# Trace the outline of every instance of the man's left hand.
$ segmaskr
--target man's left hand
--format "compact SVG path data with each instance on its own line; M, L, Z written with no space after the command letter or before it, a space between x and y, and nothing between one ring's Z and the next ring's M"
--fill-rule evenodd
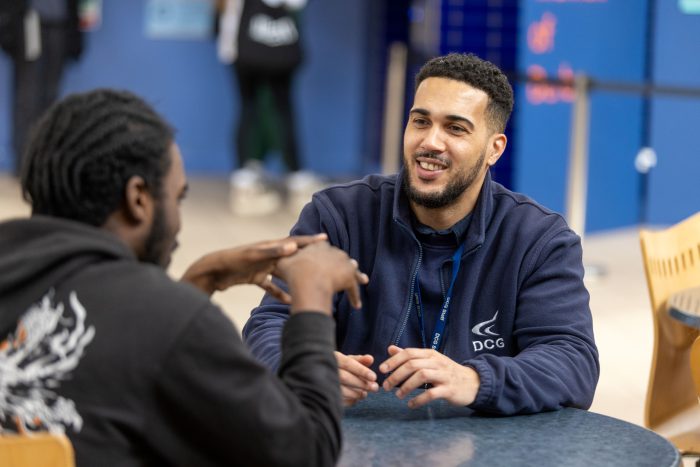
M401 399L405 398L410 392L427 384L433 386L408 402L409 407L418 408L433 400L444 399L453 405L464 406L471 404L475 400L480 384L479 374L472 368L461 365L435 350L414 348L402 349L393 345L388 348L390 357L380 365L379 370L384 374L392 373L384 380L383 389L389 392L392 388L399 387L395 394Z

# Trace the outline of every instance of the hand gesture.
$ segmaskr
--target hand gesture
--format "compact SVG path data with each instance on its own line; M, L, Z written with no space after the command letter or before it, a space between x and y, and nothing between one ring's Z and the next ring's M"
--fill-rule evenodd
M362 355L346 355L336 351L335 354L339 370L339 375L344 406L348 407L367 397L368 391L374 392L378 392L378 387L376 374L369 368L372 364L374 360L372 356L368 354Z
M478 373L470 367L461 365L435 350L413 348L403 349L393 345L388 348L390 357L380 365L379 370L383 373L393 373L383 382L383 388L388 391L397 386L396 396L401 399L405 398L410 392L427 384L433 386L408 402L409 407L416 408L436 399L444 399L454 405L465 406L471 404L475 400L480 384L480 379Z
M368 277L359 271L357 262L349 258L345 252L324 242L317 242L307 246L293 255L282 258L276 264L273 274L287 283L292 298L291 303L291 314L299 311L321 311L331 315L333 294L341 291L345 291L352 306L360 309L361 303L359 285L368 283Z
M279 300L285 303L290 303L290 296L272 282L272 274L279 259L293 254L302 248L312 243L325 240L327 236L323 234L312 236L298 236L277 240L265 241L214 252L204 256L191 265L184 274L181 280L191 283L206 293L210 295L215 291L221 291L238 284L254 284L259 286Z

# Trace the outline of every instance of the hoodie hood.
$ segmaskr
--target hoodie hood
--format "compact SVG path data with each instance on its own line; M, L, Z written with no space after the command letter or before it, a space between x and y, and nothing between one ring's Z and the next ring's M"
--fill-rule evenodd
M137 261L132 251L113 234L104 230L75 221L45 216L34 216L27 219L17 219L0 223L0 336L14 328L19 318L31 304L43 297L48 291L92 264L121 259Z

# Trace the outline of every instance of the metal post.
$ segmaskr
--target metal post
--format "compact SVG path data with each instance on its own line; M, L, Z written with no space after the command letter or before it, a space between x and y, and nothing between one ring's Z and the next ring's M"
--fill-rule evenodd
M588 148L590 105L589 97L590 79L584 75L577 75L574 84L576 96L572 111L573 115L571 125L571 141L567 181L566 210L566 218L569 225L582 239L585 231L588 173Z
M381 161L382 173L387 174L399 172L401 157L403 116L404 110L405 80L407 57L407 47L404 43L395 42L390 45L388 67L385 85L385 109L384 114L382 152Z

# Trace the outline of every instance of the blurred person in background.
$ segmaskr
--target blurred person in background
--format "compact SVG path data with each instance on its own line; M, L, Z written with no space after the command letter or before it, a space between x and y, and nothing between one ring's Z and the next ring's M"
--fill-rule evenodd
M0 46L8 54L13 64L12 143L15 164L14 169L17 175L20 170L22 157L31 128L45 110L57 99L65 66L69 60L76 60L80 57L83 46L83 39L79 27L78 0L0 0Z
M31 217L0 222L0 432L44 430L66 433L74 447L78 465L140 466L147 465L207 466L212 465L333 465L340 454L341 403L334 349L334 324L331 313L333 293L345 290L359 307L359 285L367 280L347 254L325 242L323 236L295 237L237 247L206 255L189 267L178 283L165 274L181 227L180 203L188 190L182 159L171 128L145 101L125 91L98 90L69 96L53 106L39 122L27 149L21 180L24 197L31 205ZM291 316L282 337L282 363L276 375L264 368L249 354L231 320L209 298L210 293L243 283L257 284L291 306ZM271 282L272 274L288 284L289 295Z
M231 210L238 215L260 215L274 212L281 204L280 192L264 169L265 157L273 150L280 150L286 174L284 193L292 199L301 196L307 199L321 185L311 172L303 170L298 148L292 92L293 76L303 60L303 54L299 26L299 15L307 0L219 0L220 13L218 43L218 54L221 62L232 65L239 92L241 104L235 136L235 145L238 157L231 178Z

